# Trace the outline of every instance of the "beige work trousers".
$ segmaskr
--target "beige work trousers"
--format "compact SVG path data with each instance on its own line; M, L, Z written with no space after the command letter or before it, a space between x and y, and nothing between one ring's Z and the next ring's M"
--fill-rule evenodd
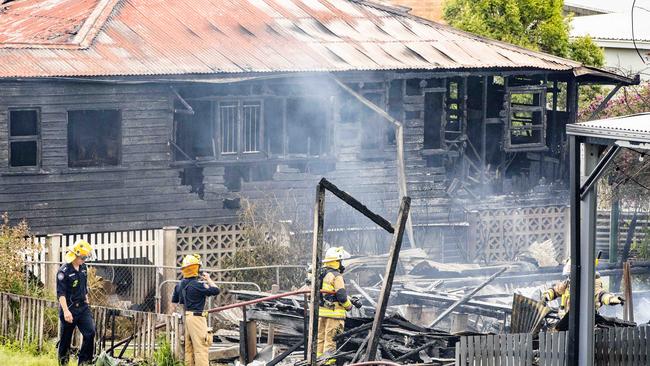
M212 342L212 335L208 333L207 321L207 317L193 315L192 313L186 312L184 329L185 333L185 366L208 366L209 364L208 352Z
M343 332L344 328L345 320L343 319L328 318L324 317L319 317L317 346L317 356L320 356L328 352L333 353L336 351L336 342L333 337Z

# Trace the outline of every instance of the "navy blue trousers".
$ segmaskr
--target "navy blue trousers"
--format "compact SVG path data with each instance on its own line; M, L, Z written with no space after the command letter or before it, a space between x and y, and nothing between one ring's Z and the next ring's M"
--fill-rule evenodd
M58 352L59 364L63 366L67 365L70 354L70 348L73 334L75 327L78 328L83 338L81 347L78 356L78 365L89 364L92 362L94 350L95 324L89 307L85 305L85 309L72 312L73 318L73 323L67 323L64 318L62 312L59 313L61 334L58 347Z

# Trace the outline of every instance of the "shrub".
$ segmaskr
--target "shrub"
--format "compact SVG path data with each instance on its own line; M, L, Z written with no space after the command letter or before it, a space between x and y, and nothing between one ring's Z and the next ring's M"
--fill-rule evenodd
M242 207L239 214L240 221L243 225L242 237L243 245L230 257L224 258L223 263L223 268L234 268L275 265L293 265L305 262L310 252L307 248L309 244L305 237L297 234L301 232L300 228L295 227L294 221L286 220L280 204L276 200L270 199L254 202L241 197ZM235 271L228 273L228 280L255 282L264 290L270 289L272 285L276 283L276 268L244 271ZM283 288L302 285L305 277L305 269L280 268L280 283Z
M29 237L29 228L27 224L24 220L15 225L10 225L9 214L5 213L0 217L0 264L0 291L18 294L29 294L29 290L25 285L25 260L26 256L32 255L40 250L40 246L36 244Z

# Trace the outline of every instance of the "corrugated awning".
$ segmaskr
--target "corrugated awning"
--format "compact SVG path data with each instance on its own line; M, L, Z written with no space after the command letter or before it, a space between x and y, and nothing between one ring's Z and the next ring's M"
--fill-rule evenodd
M639 148L650 149L650 113L643 113L634 115L570 124L565 127L568 135L596 138L600 140L610 141L612 143L617 142L622 145L630 144L635 145Z

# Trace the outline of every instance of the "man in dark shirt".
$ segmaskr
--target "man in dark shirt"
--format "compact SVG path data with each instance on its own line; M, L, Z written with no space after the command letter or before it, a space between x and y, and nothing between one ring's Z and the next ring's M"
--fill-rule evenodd
M185 256L182 263L181 270L184 278L175 288L172 297L172 302L177 304L184 305L185 315L185 365L190 366L209 366L208 354L209 348L212 342L212 335L208 332L207 321L207 313L204 313L204 309L206 297L219 295L220 291L207 273L202 274L205 282L200 282L198 273L201 265L200 256L194 254Z
M93 250L89 243L84 240L78 240L68 251L65 256L65 263L57 273L57 297L59 302L60 334L58 349L59 364L64 366L68 364L71 342L74 329L78 328L83 337L82 345L78 355L78 365L89 365L93 360L95 328L94 321L88 303L87 272L86 260Z

